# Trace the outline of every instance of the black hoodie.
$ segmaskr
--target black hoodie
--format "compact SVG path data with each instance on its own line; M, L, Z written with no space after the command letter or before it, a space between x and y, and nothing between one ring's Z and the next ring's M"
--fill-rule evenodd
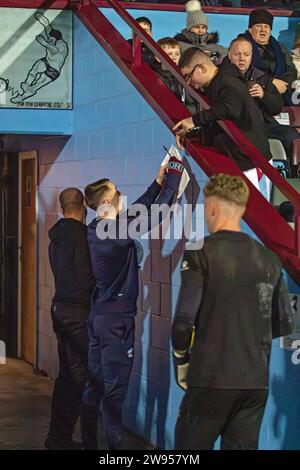
M217 120L230 120L241 130L251 143L257 147L265 157L269 161L272 157L264 127L264 121L259 108L254 100L249 93L247 84L236 66L225 60L220 66L217 74L210 83L204 90L210 101L211 108L200 112L193 115L193 121L195 126L206 127L210 126L211 134L216 136L220 132L220 128L216 123ZM242 160L236 162L242 171L249 170L255 166L245 154Z
M90 254L87 239L87 229L86 225L72 218L61 218L49 231L50 244L49 247L49 259L55 282L55 294L53 299L53 303L60 303L71 306L80 308L89 309L90 305L90 299L95 283L92 272Z

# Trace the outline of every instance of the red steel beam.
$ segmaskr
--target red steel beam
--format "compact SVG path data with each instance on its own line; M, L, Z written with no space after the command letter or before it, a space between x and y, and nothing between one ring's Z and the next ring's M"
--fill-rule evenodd
M154 109L170 130L178 120L188 116L189 114L186 108L170 91L147 64L143 63L137 67L133 64L131 47L98 9L92 4L88 7L81 7L76 13L89 30L126 76ZM247 181L251 195L245 216L245 220L263 242L280 257L286 269L296 282L300 283L300 259L295 255L294 232L291 228L278 213L249 181L231 160L218 152L213 148L207 148L193 142L188 141L187 149L194 159L208 176L220 172L242 176Z
M63 9L70 8L70 0L0 0L0 7L13 8L20 8L41 9Z
M53 0L49 3L42 0L0 0L0 7L41 9L60 9L73 8L76 1L80 2L80 0L57 0ZM184 5L173 4L164 4L136 2L119 2L123 7L127 9L153 10L160 11L173 11L184 12L185 9ZM248 8L220 7L201 7L205 13L213 13L239 15L249 15L252 9ZM288 17L293 15L293 11L281 9L270 9L269 11L275 16L279 16ZM94 3L99 7L104 8L110 8L106 1L96 0ZM81 0L85 2L90 0Z
M261 169L278 188L295 206L300 205L300 196L298 192L282 178L277 170L269 164L259 150L252 144L248 140L240 130L230 121L218 121L220 125L224 130L235 142L254 164ZM155 41L148 35L145 32L138 23L136 23L129 13L122 7L118 1L114 0L106 0L134 32L150 49L173 74L186 90L188 94L194 98L203 108L210 108L206 97L202 94L197 92L190 86L186 82L172 60L166 55Z

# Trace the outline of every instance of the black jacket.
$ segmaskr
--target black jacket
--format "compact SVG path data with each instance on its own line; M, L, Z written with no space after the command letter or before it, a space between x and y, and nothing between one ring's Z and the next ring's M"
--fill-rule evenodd
M199 108L198 104L190 95L186 93L183 87L177 80L169 70L164 70L161 65L161 63L156 60L154 60L151 66L153 70L157 73L159 77L179 100L184 103L190 112L192 114L196 113Z
M282 80L288 83L288 91L283 95L286 105L292 105L291 99L292 91L292 85L295 80L297 80L297 70L294 64L290 53L286 47L272 36L271 37L268 45L262 46L256 43L253 39L249 31L247 31L243 34L239 35L239 37L244 37L252 43L253 47L253 51L252 62L254 66L268 74L272 79L275 78Z
M159 77L180 101L184 101L184 92L183 94L184 89L183 87L172 74L169 70L164 70L161 64L161 63L156 60L152 63L152 69L157 73Z
M220 66L217 74L210 83L204 90L210 101L211 109L201 111L193 116L193 121L195 126L211 126L211 133L217 135L220 131L220 127L215 125L217 120L231 120L243 132L250 142L258 148L268 161L272 158L267 138L264 131L264 122L260 111L257 105L249 93L247 84L242 76L236 66L225 60ZM246 155L243 160L239 164L240 168L244 171L251 169L255 166Z
M95 281L92 272L90 254L87 239L87 229L86 225L72 218L67 219L61 218L49 231L50 244L49 247L49 259L55 282L55 294L53 299L53 303L60 303L71 306L87 309L90 307L90 297L95 285Z
M283 102L282 95L278 92L277 88L273 85L272 80L269 75L265 72L260 70L253 66L247 71L247 72L244 76L245 80L249 82L249 87L251 87L251 82L256 82L262 87L264 91L264 95L262 99L258 98L255 98L255 101L260 108L265 122L271 123L278 122L272 117L280 113L283 106Z
M141 50L142 58L151 68L152 66L152 65L156 60L154 55L150 49L142 42L141 43ZM127 41L130 45L132 48L133 41L132 39L128 39Z
M287 289L282 277L282 266L277 256L255 240L244 233L222 230L205 238L203 249L185 252L182 264L182 282L172 332L172 341L174 350L185 350L189 348L190 336L185 334L185 330L191 331L191 323L196 325L195 343L192 347L188 375L188 385L194 387L234 389L261 389L268 388L269 366L272 338L290 334L293 329L293 319ZM183 345L182 337L187 337Z

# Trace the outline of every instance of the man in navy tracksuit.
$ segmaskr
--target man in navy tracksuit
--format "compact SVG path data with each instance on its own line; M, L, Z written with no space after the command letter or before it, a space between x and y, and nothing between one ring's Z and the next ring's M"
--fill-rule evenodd
M133 236L123 234L120 221L121 197L116 187L109 179L103 179L85 187L86 201L89 207L97 211L97 216L88 227L88 239L91 255L93 272L97 283L91 301L91 311L88 323L90 343L89 350L89 379L84 392L82 408L82 436L85 449L97 449L97 429L98 413L102 412L103 425L109 449L120 449L123 441L122 416L122 406L127 393L130 375L132 369L134 353L136 302L138 294L138 271L137 254ZM172 157L169 162L168 169L161 167L155 180L148 189L135 203L144 205L143 217L146 224L141 223L143 233L150 231L150 213L152 204L172 204L177 193L183 167L181 162ZM98 233L104 223L116 228L115 236L104 238ZM130 231L137 222L136 217L131 217L129 209L125 228Z

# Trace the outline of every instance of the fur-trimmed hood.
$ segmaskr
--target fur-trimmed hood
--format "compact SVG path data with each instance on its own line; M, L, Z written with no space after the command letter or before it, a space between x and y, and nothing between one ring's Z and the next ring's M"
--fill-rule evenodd
M203 35L199 35L190 31L189 30L185 28L173 38L177 40L177 41L186 42L188 42L196 46L202 46L208 44L217 44L219 40L219 34L220 33L216 32L207 33Z

